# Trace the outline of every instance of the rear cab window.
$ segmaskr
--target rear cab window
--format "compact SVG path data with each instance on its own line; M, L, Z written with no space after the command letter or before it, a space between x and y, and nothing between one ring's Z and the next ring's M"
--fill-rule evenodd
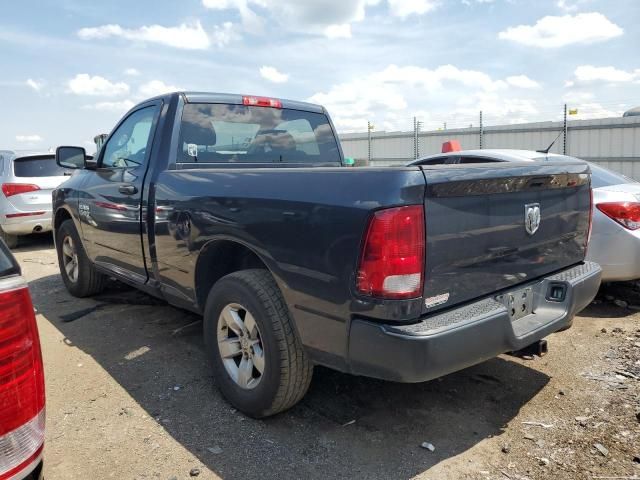
M62 176L67 172L70 174L72 170L61 167L56 164L54 155L43 155L39 156L19 157L13 160L13 165L14 175L17 177L39 177Z
M188 103L184 106L181 123L177 156L177 164L212 163L259 163L318 164L341 164L341 157L335 135L326 114L292 109L226 104Z

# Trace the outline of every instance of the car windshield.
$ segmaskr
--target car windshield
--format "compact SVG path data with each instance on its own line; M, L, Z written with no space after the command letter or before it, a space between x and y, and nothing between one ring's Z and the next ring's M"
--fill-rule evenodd
M44 155L40 156L33 156L13 159L15 177L38 177L59 176L63 176L68 169L61 167L57 164L53 155Z
M333 130L325 114L298 110L239 105L217 104L187 104L183 109L178 156L178 163L313 163L339 163L341 158Z

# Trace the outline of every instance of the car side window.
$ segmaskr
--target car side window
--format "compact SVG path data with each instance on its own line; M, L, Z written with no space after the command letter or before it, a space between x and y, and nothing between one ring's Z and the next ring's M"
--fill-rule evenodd
M103 147L104 153L102 157L101 167L112 168L135 167L144 165L151 135L151 130L157 109L157 106L150 106L138 110L132 113L116 130L110 137L108 141Z
M449 163L450 157L446 156L442 157L433 158L416 162L416 165L437 165Z
M482 163L492 163L497 161L497 160L487 157L478 157L470 156L466 157L462 156L459 160L460 165L461 164Z

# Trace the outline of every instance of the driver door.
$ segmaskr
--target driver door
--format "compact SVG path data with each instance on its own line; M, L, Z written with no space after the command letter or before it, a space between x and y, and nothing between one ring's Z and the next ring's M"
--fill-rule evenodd
M161 104L157 102L142 107L132 112L120 122L100 151L97 168L93 174L89 175L82 197L79 201L79 209L84 243L89 257L98 265L137 283L144 283L147 279L142 243L142 217L144 198L143 186L158 116Z

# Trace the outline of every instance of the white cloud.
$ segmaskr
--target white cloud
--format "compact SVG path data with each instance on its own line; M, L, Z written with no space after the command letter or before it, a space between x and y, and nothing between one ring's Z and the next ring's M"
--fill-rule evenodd
M87 74L78 74L72 79L68 81L68 88L69 92L79 95L112 96L116 96L126 94L129 92L129 86L123 82L112 82L100 76L91 76Z
M16 139L17 142L24 143L38 143L43 141L43 139L40 135L34 134L29 134L27 135L16 135L15 139Z
M236 10L240 16L245 30L253 34L261 32L265 23L264 16L269 15L271 20L279 23L285 28L289 30L319 35L323 34L330 38L351 38L351 24L364 20L366 15L366 7L379 4L382 0L327 0L321 1L279 0L201 0L204 7L216 10ZM411 15L421 15L430 11L439 4L440 0L386 0L391 15L405 18Z
M284 83L288 81L289 75L279 72L275 67L269 66L262 66L260 69L260 75L267 80L276 83Z
M462 116L466 118L478 117L480 111L482 111L485 123L495 124L500 123L512 124L521 123L528 121L539 113L539 111L534 101L529 99L506 96L501 93L493 92L480 92L466 96L462 96L458 99L457 106L450 113L451 117Z
M172 85L166 84L159 80L153 80L144 84L139 87L139 91L140 95L146 98L153 97L164 94L172 92L184 90L182 88Z
M226 22L219 26L215 26L211 36L212 36L213 44L220 48L224 47L239 36L235 31L234 26L231 22Z
M583 103L571 105L572 107L577 105L578 112L576 116L569 117L572 119L587 119L602 118L621 117L624 112L627 108L625 105L620 105L609 107L596 102L590 103Z
M594 93L585 91L581 92L571 91L563 95L562 99L564 103L571 104L575 104L585 102L592 102L595 97Z
M135 68L126 68L123 73L126 75L131 76L139 76L140 74L139 70L138 70Z
M411 15L422 15L434 9L438 3L436 0L388 0L389 8L392 14L401 18L405 18Z
M44 86L44 82L42 81L34 80L30 78L26 80L25 84L37 92L40 92L41 90Z
M169 27L158 25L143 26L135 29L130 29L124 28L117 24L111 24L88 28L83 28L78 31L78 36L83 39L103 39L111 37L120 37L128 40L155 43L182 49L203 50L209 48L211 44L209 37L203 28L200 22L197 21L191 24L183 23L175 27Z
M569 12L577 10L577 5L569 3L569 1L567 0L558 0L556 4L559 8L567 12Z
M111 112L118 113L123 113L131 109L135 105L133 101L126 99L128 100L109 102L111 101L99 102L94 104L88 105L84 105L83 108L86 109Z
M515 87L527 89L531 89L540 88L540 84L537 81L533 80L525 75L517 75L515 76L511 76L507 77L505 81L510 85Z
M625 83L640 80L640 69L637 69L631 72L619 69L612 66L604 66L600 67L591 65L583 65L576 68L574 72L575 80L568 81L566 86L572 86L576 83L593 83L597 82L616 83Z
M580 13L575 15L553 16L546 16L540 19L533 25L522 25L511 27L499 33L499 39L508 40L525 45L544 48L556 48L574 44L585 44L608 40L623 35L623 29L608 19L600 13L592 12L590 13Z
M348 22L344 24L336 24L330 25L326 27L324 32L327 38L331 39L344 38L351 38L352 33L351 30L351 26Z
M567 104L569 109L577 109L578 113L569 117L571 119L589 119L596 118L619 117L629 108L629 105L622 103L609 103L604 105L595 101L596 97L596 93L589 91L580 91L572 90L564 94L562 98L563 102Z
M395 65L390 65L384 70L373 75L380 81L392 84L400 84L404 83L412 85L420 86L426 89L437 89L442 87L444 83L455 83L474 88L478 87L483 90L491 91L504 88L508 85L503 80L493 80L490 76L483 72L473 70L461 69L452 65L442 65L433 70L421 67L411 66L400 67Z
M557 0L556 5L558 8L566 12L574 12L578 10L581 4L585 4L594 0Z
M482 109L494 122L499 120L510 123L539 114L533 99L513 97L510 93L513 89L533 88L538 83L521 74L503 79L495 79L481 71L463 69L453 65L444 65L431 69L415 66L404 66L390 65L382 70L360 76L349 81L333 85L329 89L313 95L307 100L327 106L340 131L364 131L367 120L373 121L379 129L410 129L411 117L419 112L429 112L425 117L441 126L447 120L451 125L466 126L477 121L478 112ZM435 124L427 124L424 128L431 128Z

